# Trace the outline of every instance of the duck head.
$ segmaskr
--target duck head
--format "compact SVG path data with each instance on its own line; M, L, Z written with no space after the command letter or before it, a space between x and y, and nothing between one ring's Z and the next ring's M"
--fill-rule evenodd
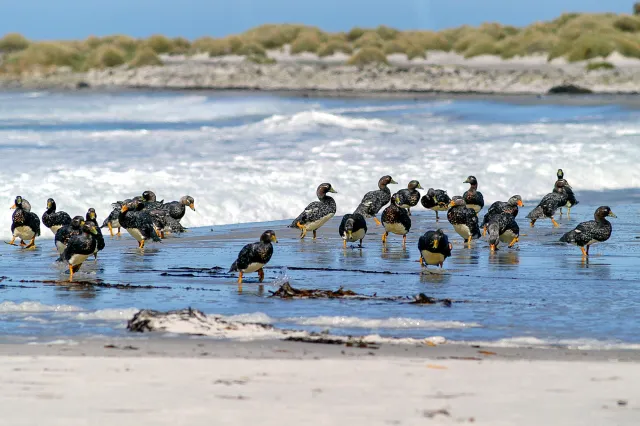
M477 186L478 184L477 180L475 176L468 176L468 178L462 183L468 183L472 186Z
M182 204L186 206L188 206L194 211L195 211L194 200L194 198L188 195L181 197L180 202Z
M523 207L524 205L522 199L520 195L515 195L510 198L509 197L508 204L509 204L513 206Z
M277 238L275 232L272 230L266 230L261 236L260 241L264 243L269 243L273 242L278 243Z
M384 189L389 184L397 184L397 183L391 176L387 175L385 175L379 179L378 185L379 189Z
M417 180L413 180L408 183L408 189L412 190L417 189L423 189L423 188Z
M317 197L321 200L325 197L327 193L337 193L337 192L332 186L330 183L323 183L318 186L316 193Z

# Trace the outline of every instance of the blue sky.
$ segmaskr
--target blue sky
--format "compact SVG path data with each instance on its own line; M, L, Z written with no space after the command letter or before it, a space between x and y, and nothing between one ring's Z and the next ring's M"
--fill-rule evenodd
M0 0L0 34L17 31L32 39L76 39L88 36L120 33L141 37L156 33L193 38L205 35L218 36L241 32L258 24L288 22L315 25L329 31L347 30L354 26L372 27L383 24L402 29L439 29L466 24L475 25L489 21L521 26L535 21L552 19L563 12L630 12L634 1L622 0L427 0L183 0L179 1L161 0L109 0L105 1L87 0Z

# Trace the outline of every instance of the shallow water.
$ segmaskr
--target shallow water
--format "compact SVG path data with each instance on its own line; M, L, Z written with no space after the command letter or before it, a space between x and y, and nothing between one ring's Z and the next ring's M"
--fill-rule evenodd
M638 111L617 106L514 105L487 101L330 100L238 95L205 95L139 92L114 94L0 93L0 151L3 156L0 197L9 206L17 193L30 200L39 215L48 197L55 197L59 207L74 215L96 206L100 220L109 212L109 203L152 187L161 198L176 199L187 192L196 198L197 213L189 211L184 221L192 232L151 245L142 254L128 235L110 241L97 263L87 262L75 277L102 285L86 286L41 282L67 279L65 269L56 264L51 232L45 228L38 249L30 253L3 244L0 251L0 313L0 334L10 340L45 341L76 336L125 335L124 323L139 307L163 310L192 306L208 313L231 315L281 326L359 335L373 333L403 337L441 335L454 340L474 341L487 340L524 344L540 340L600 345L605 343L640 343L635 329L640 318L638 280L638 190L640 175L634 164L640 131ZM423 185L448 189L450 194L462 193L465 176L474 173L488 202L518 193L526 200L535 200L552 188L556 168L563 167L581 202L556 231L547 220L530 231L523 216L534 206L530 202L518 218L524 236L516 249L490 253L484 241L467 250L446 220L439 223L457 244L442 273L420 274L416 244L420 234L436 226L433 214L417 206L406 251L394 235L385 250L379 241L381 231L372 224L363 249L342 249L337 232L338 218L325 225L318 240L297 241L296 231L283 228L287 221L217 226L206 225L285 219L296 215L312 198L318 182L331 181L336 188L339 214L352 210L363 193L374 188L379 175L390 173L403 184L416 177ZM183 268L228 267L243 244L255 240L266 227L277 229L280 241L267 271L266 284L261 292L252 275L239 293L232 275L192 271ZM451 307L410 305L404 301L368 300L281 300L267 297L285 279L297 288L345 288L369 295L410 297L418 293L460 301ZM618 215L610 242L593 248L588 264L581 259L579 249L554 243L564 231L591 217L596 206L608 203ZM9 210L0 219L2 237L9 237ZM121 283L154 288L111 288L104 285Z

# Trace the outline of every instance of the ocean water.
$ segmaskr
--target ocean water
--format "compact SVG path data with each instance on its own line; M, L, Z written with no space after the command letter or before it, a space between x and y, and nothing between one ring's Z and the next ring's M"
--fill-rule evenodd
M43 240L36 252L23 252L6 245L0 251L0 335L30 340L102 335L126 335L124 324L138 308L176 309L193 306L206 312L263 321L279 326L345 334L376 334L401 337L443 336L458 341L490 341L508 344L535 344L539 342L600 342L604 345L632 345L640 343L636 330L640 305L637 228L640 173L635 161L640 152L640 111L616 104L586 106L454 99L333 99L286 97L273 95L145 92L99 93L0 92L0 200L8 208L0 217L0 237L10 238L11 205L16 194L27 198L40 216L49 197L73 216L95 207L101 221L110 211L110 203L152 188L160 199L175 200L186 194L194 196L197 212L188 211L183 223L193 230L187 235L173 238L139 253L129 236L111 240L98 263L85 266L78 279L163 287L155 289L88 288L29 281L66 280L63 268L55 264L51 232L43 227ZM458 238L446 221L435 224L432 213L417 207L407 249L401 250L395 240L387 251L379 246L380 229L372 225L365 250L342 250L335 223L326 224L326 237L316 242L300 242L282 226L314 198L317 184L330 181L337 190L338 215L354 210L364 192L375 189L379 176L390 174L402 185L415 178L424 186L447 189L451 195L463 193L467 175L475 175L487 202L521 194L529 207L550 190L560 166L582 202L557 231L545 223L529 231L523 214L518 218L525 237L517 250L504 250L492 258L481 241L471 250L457 245L446 273L436 278L420 274L415 246L420 233L441 225L453 239ZM284 233L267 275L266 292L258 292L251 280L243 293L237 293L233 277L170 273L172 268L228 266L242 245L255 239L267 225ZM451 308L426 307L380 301L281 301L266 296L286 279L297 287L337 288L342 285L359 293L409 297L419 292L466 301ZM586 266L575 249L554 244L561 233L591 216L595 207L608 202L621 217L613 237ZM328 271L299 271L290 267L328 267ZM398 275L360 274L359 270L390 271Z

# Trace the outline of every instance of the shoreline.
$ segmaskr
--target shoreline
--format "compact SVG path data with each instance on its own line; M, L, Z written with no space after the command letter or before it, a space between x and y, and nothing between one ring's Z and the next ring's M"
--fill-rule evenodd
M305 96L345 97L362 96L392 96L411 97L447 95L502 95L515 96L552 94L554 90L573 95L633 95L640 92L640 66L630 66L608 70L588 71L573 64L546 66L519 64L507 66L495 58L496 65L489 65L471 59L464 63L439 64L395 63L383 65L352 66L321 61L309 62L294 60L265 65L242 61L205 61L186 58L168 61L162 66L150 66L133 69L123 66L101 70L95 69L82 73L75 73L64 67L51 72L19 76L0 75L0 90L33 90L52 89L69 91L96 90L172 90L268 92L273 93L301 94Z

